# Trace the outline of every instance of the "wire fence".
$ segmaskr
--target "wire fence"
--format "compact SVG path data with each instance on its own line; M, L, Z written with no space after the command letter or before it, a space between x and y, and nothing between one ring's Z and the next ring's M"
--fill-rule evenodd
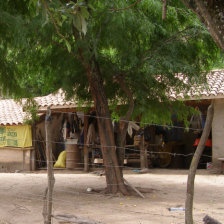
M155 156L159 157L164 156L169 156L174 157L178 156L189 157L193 157L194 153L195 152L182 153L178 152L167 151L161 147L157 147L157 149L155 149L155 144L152 144L148 143L147 145L148 149L146 151L145 156L146 154L148 158ZM124 152L128 151L128 153L133 153L140 154L143 150L138 147L121 147L113 145L105 145L99 144L91 145L82 143L78 145L82 147L87 147L91 148L93 146L100 149L104 148L119 149L126 151ZM171 125L158 124L143 122L134 122L139 125L143 125L143 127L150 126L152 125L156 127L162 127L165 129L182 129L188 131L201 132L203 129L198 128L186 127ZM57 113L71 115L76 115L81 118L87 117L88 118L105 119L109 120L114 121L114 119L110 117L105 117L99 116L92 114L85 114L82 112L67 112L59 110L53 109L51 109L51 113ZM54 144L60 144L64 145L66 143L63 141L48 141ZM38 139L34 139L33 142L46 143L46 141ZM120 119L119 121L122 122L130 122L131 120ZM210 155L203 154L202 157L212 158L212 156ZM79 165L84 165L84 163L79 163ZM93 163L89 164L86 163L86 165L93 165L91 164ZM123 166L119 166L122 167L127 167L127 165ZM106 165L102 165L103 168Z
M114 121L118 121L128 123L132 121L134 120L130 120L122 119L122 118L118 120L114 118L108 117L99 116L90 114L85 114L81 112L66 112L58 110L52 109L50 110L54 113L75 115L75 114L81 117L95 118L98 119L111 120L112 122ZM160 124L148 122L134 121L137 124L143 126L156 126L166 128L170 128L183 129L187 131L191 130L194 131L203 131L203 129L201 128L197 128L187 127L172 125L164 124Z
M135 154L135 157L138 158L143 150L145 150L145 146L147 148L145 154L148 158L149 159L153 159L156 157L162 157L166 156L175 157L182 157L186 158L189 157L189 158L193 157L194 153L195 152L182 153L178 152L167 151L162 145L154 144L147 143L147 147L145 144L144 149L140 149L139 146L137 146L133 145L132 147L128 146L121 147L113 145L107 145L97 144L91 145L82 143L80 144L79 142L78 146L81 147L87 147L89 152L89 150L92 146L96 149L108 148L113 149L120 149L125 151L123 152L127 152L129 153L125 153L125 159L129 159L127 155L131 153ZM198 129L178 126L171 126L159 124L146 123L138 122L134 122L137 124L142 124L145 126L143 127L151 125L166 128L181 129L195 131L202 131L202 129ZM88 118L93 117L99 119L108 119L112 120L112 118L102 117L90 114L85 114L81 112L67 112L56 110L52 109L54 110L51 110L52 113L73 114L77 114L77 116L83 117L87 116ZM125 165L120 166L110 165L101 164L100 166L103 167L117 167L135 169L139 168L138 166L136 167ZM36 160L35 161L35 162L42 163L46 163L46 158L44 159L43 160L42 155L39 155L39 158L35 159L31 158L30 161ZM35 144L40 143L44 145L46 144L46 140L42 139L32 139L33 144ZM67 143L64 141L55 141L51 140L47 142L49 142L56 145L63 145L63 146ZM85 164L89 166L94 165L93 160L92 163L86 163L79 161L81 162L76 162L75 165L84 166ZM210 159L213 157L210 155L206 154L202 154L202 158L206 158ZM130 120L122 120L122 119L119 121L126 122L130 122ZM36 146L36 151L40 150L41 149ZM56 162L57 158L53 159L55 160L49 162ZM44 148L43 150L42 154L45 154ZM17 139L18 141L21 140L25 140L23 139ZM193 150L193 146L192 145L192 151L195 151ZM98 158L100 157L95 157Z
M150 159L154 155L161 156L168 155L172 157L180 156L183 157L193 157L194 153L179 153L164 151L161 145L158 150L150 150L150 147L154 147L156 144L148 144L149 147L146 152L146 154ZM100 149L102 148L119 149L127 150L134 153L140 154L143 151L137 147L119 147L112 145L103 145L99 144L93 146ZM68 194L77 196L80 195L92 196L107 197L101 194L90 192L92 193L76 191L60 190L54 190L54 194L68 193ZM166 128L170 128L183 129L189 131L189 130L194 131L202 131L202 129L191 128L176 126L147 123L139 122L134 122L140 125L145 125L143 126L152 125ZM23 199L41 201L43 202L43 195L26 192L26 194L22 195L18 195L18 198ZM72 112L66 112L55 110L50 110L54 113L76 114L79 116L83 116L94 117L98 119L108 119L112 120L111 118L95 116L93 115L87 115L82 113ZM100 164L100 168L113 167L117 167L129 169L139 169L139 165L137 167L125 165L120 166ZM52 202L57 203L62 203L67 204L72 206L76 206L76 203L69 200L53 198ZM174 217L173 215L164 214L160 213L154 213L150 215L172 217L177 221L179 219L183 221L183 218L177 217L179 216ZM140 214L144 215L149 213L149 211L145 212L139 211L133 211L125 208L124 211L136 214ZM30 158L30 161L42 163L46 163L45 159ZM64 145L66 143L63 141L54 141L50 140L48 143L56 144L60 144ZM47 140L33 139L33 143L40 143L45 144ZM75 165L80 166L83 166L87 163L81 162L74 162ZM86 144L80 144L79 147L87 147L91 148L92 145ZM208 155L202 155L202 157L212 158L212 156ZM125 120L119 120L126 123L131 121ZM80 170L80 167L76 167L78 168L73 168L73 170ZM122 211L121 209L112 208L112 210L117 210ZM118 184L107 184L107 186L114 185L120 185ZM53 163L57 161L56 160L47 162ZM202 220L194 220L199 223ZM93 165L93 163L88 163L89 166ZM176 222L177 224L183 222ZM6 191L2 191L3 194ZM107 196L110 197L110 195ZM102 208L103 210L103 205Z
M140 167L135 165L136 166L121 165L115 166L117 165L106 165L102 163L98 164L93 162L91 163L77 162L73 161L73 165L76 165L70 170L80 170L84 168L82 167L86 164L89 166L94 166L96 169L96 167L101 168L113 168L117 167L125 169L133 170L137 172L137 170L140 170ZM184 154L172 153L162 152L158 152L158 154L167 154L175 157L176 156L192 157L195 154L191 153L186 155ZM29 161L32 162L36 162L41 163L47 165L47 162L44 158L43 160L39 159L29 158ZM8 156L6 155L1 155L0 158L8 158ZM212 158L212 156L207 155L203 155L203 157L210 158ZM53 163L54 163L58 160L51 160L53 161L47 161ZM148 153L148 155L155 154L153 153ZM22 171L23 169L19 170L17 171ZM127 162L128 164L128 160L127 158ZM28 172L27 170L26 172ZM43 167L44 169L44 166Z

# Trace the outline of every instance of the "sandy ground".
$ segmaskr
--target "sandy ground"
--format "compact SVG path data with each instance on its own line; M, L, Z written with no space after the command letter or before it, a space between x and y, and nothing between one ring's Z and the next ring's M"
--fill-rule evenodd
M89 187L97 189L105 187L105 177L92 174L85 174L81 172L57 172L55 175L56 181L54 191L54 201L53 210L54 214L69 214L78 215L93 220L99 221L106 224L183 224L184 222L184 211L176 211L170 212L168 208L173 207L184 206L186 190L187 170L163 170L155 169L146 174L136 174L131 171L125 171L125 178L132 184L136 186L153 189L152 193L145 194L145 199L133 196L129 197L115 197L107 196L97 193L89 193L85 190ZM47 183L46 178L46 171L37 173L0 173L0 224L38 224L43 223L42 212L43 203L42 199L43 193ZM209 174L207 170L200 170L196 178L195 189L194 212L195 223L203 223L202 219L207 214L224 223L224 175ZM58 223L55 219L52 223Z

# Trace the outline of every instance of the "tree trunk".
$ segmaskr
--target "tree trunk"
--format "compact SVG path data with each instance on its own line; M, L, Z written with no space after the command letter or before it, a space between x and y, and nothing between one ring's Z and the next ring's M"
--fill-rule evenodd
M224 50L224 40L222 35L219 29L219 26L220 28L221 24L216 24L215 18L211 16L208 9L205 5L204 1L200 0L195 0L197 6L200 13L200 14L206 22L207 27L211 35L218 46Z
M117 136L116 142L117 150L118 163L120 167L120 171L123 178L123 174L122 170L124 165L125 152L126 138L128 123L123 121L119 121L119 126Z
M122 75L115 77L119 84L121 88L126 94L128 98L129 102L129 107L125 115L125 116L120 119L119 124L116 142L117 148L117 150L118 162L121 168L121 174L123 177L122 167L123 169L124 162L125 148L127 131L129 123L128 122L131 118L134 108L134 102L132 93L130 89L125 83Z
M117 157L115 143L114 138L114 134L108 103L103 86L102 80L100 76L97 72L93 73L88 73L89 84L94 102L97 117L100 140L104 163L107 185L107 192L113 193L117 193L119 191L126 195L128 194L120 169Z
M200 158L202 154L212 126L212 122L214 113L214 107L213 102L208 108L206 121L205 125L200 141L193 157L189 171L187 183L187 192L185 206L185 224L193 224L193 208L194 188L194 183L196 172Z
M220 16L223 12L223 5L222 1L211 1L215 4L211 8L210 4L206 4L206 1L202 0L196 0L192 1L188 0L182 0L185 5L195 13L196 13L200 20L204 23L211 35L215 43L223 50L224 50L224 40L223 36L224 30L224 25L223 21Z
M107 99L104 88L102 79L100 73L99 67L94 57L92 58L94 66L90 66L90 63L86 62L83 56L83 53L81 49L79 49L79 53L81 61L85 69L89 84L96 111L99 133L102 153L103 155L107 187L106 192L116 194L118 191L125 195L129 194L123 179L122 173L118 162L115 143L113 127Z

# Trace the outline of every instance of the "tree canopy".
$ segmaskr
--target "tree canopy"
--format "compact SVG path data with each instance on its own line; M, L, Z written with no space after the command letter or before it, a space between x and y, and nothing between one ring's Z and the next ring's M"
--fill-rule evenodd
M0 8L1 16L0 22L1 36L1 64L0 74L1 82L6 88L14 91L16 95L45 95L62 87L71 97L75 93L79 98L85 100L91 98L87 76L85 76L85 69L80 59L80 48L83 57L91 65L95 59L100 71L106 93L107 98L116 105L118 99L126 103L128 99L126 94L116 81L116 76L122 76L126 84L131 91L136 105L136 114L150 111L155 113L157 102L167 102L167 88L174 88L178 91L187 87L177 79L176 74L183 73L189 80L189 86L193 83L204 80L206 71L210 69L219 56L219 52L208 32L192 12L188 10L178 1L170 1L167 12L167 19L162 21L162 4L160 0L142 1L86 1L82 0L76 1L39 1L35 0L25 1L8 1L1 2ZM168 119L169 114L163 118ZM26 90L21 93L21 89Z
M132 116L141 116L142 121L162 123L171 123L171 114L177 111L178 118L187 121L188 110L183 110L181 102L172 102L172 107L169 97L169 90L174 89L178 92L189 88L192 84L204 82L206 73L213 65L219 56L219 51L208 32L192 12L187 9L180 1L170 0L167 9L166 20L162 20L162 2L158 0L113 0L96 1L80 0L75 1L59 0L6 0L0 6L0 24L1 36L0 43L1 55L0 78L4 89L8 88L17 96L32 96L46 94L63 88L70 97L74 95L80 100L93 100L96 113L107 183L107 192L115 193L119 191L128 195L128 189L124 181L121 169L123 160L127 124L124 120L130 120ZM111 116L118 116L124 118L119 121L117 139L115 137L112 125ZM176 76L181 73L189 82L185 84ZM126 106L118 111L117 106L121 104Z

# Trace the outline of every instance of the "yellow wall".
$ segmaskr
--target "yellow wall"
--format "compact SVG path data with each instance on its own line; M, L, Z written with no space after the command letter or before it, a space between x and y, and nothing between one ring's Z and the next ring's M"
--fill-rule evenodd
M0 126L0 147L10 146L13 147L31 147L32 145L32 139L31 126L29 125L26 125L22 126Z

